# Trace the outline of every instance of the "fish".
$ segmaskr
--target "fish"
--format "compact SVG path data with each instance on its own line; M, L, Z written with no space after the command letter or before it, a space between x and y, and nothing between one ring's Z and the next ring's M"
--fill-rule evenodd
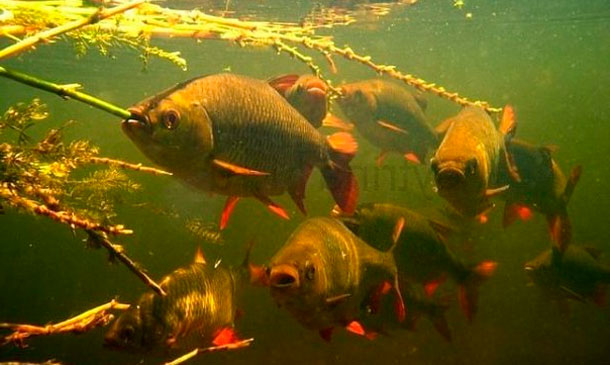
M343 85L340 87L341 95L335 100L349 121L351 121L362 136L381 151L376 160L378 166L382 164L388 153L398 153L408 161L418 164L426 160L427 156L438 145L438 137L425 115L426 101L421 94L415 94L392 82L376 79L372 79Z
M228 196L219 225L224 230L239 198L253 197L259 200L272 212L288 220L288 213L269 197L288 192L300 211L306 214L304 202L306 184L314 166L319 168L335 201L344 209L353 211L358 197L358 184L349 164L357 150L357 143L349 133L341 132L325 137L318 131L266 82L235 74L217 74L188 80L130 107L131 118L122 121L122 130L148 158L187 184L202 191Z
M379 250L385 250L397 241L394 252L399 278L407 282L421 284L429 298L433 295L438 287L449 277L458 284L458 297L461 309L468 320L473 320L478 308L478 288L488 278L492 276L497 267L497 262L485 260L473 265L464 264L447 246L447 239L456 230L446 223L431 219L409 209L387 203L366 203L358 205L354 214L345 214L335 207L333 215L342 221L353 233L373 247Z
M519 169L521 182L514 182L507 172L501 173L501 180L506 184L510 184L509 190L501 196L505 203L503 222L505 228L518 219L527 220L532 217L532 210L536 210L545 215L552 241L556 244L560 251L564 250L571 240L571 225L567 210L567 205L578 182L582 173L582 169L580 165L574 167L567 178L558 164L552 156L553 147L545 146L537 146L524 141L515 139L507 146Z
M328 86L323 80L313 75L308 75L288 74L275 77L269 80L269 84L293 106L297 110L305 117L314 128L320 128L327 114L328 104L327 95L328 97Z
M233 327L238 308L237 303L239 292L250 280L249 250L241 266L233 268L220 264L216 265L207 263L200 250L198 250L193 263L186 267L180 268L163 278L160 285L167 295L163 296L151 292L143 294L136 303L114 321L104 339L105 346L114 349L134 351L152 351L156 349L180 349L203 346L209 343L218 346L239 341Z
M507 104L504 109L502 118L498 131L490 117L482 108L471 106L464 107L457 115L442 122L437 128L437 132L444 136L435 154L430 163L434 176L438 194L462 215L473 218L479 216L482 222L486 222L485 215L493 206L489 198L499 195L509 189L509 185L498 186L499 182L499 169L504 166L514 181L520 181L517 167L506 147L516 132L516 124L513 108Z
M592 301L600 306L605 304L605 288L610 282L610 267L599 262L601 251L594 248L573 244L569 244L562 253L556 246L546 250L524 265L526 273L532 281L536 285L551 299L562 301L570 299L582 302Z
M394 294L394 305L398 321L402 321L406 313L397 280L397 271L393 256L392 249L382 252L371 247L357 237L338 220L327 217L316 217L308 219L298 226L282 247L271 259L268 267L270 290L271 296L280 307L286 308L298 322L306 328L317 330L322 338L330 342L334 327L345 327L348 331L371 338L376 337L374 332L366 331L358 320L362 307L374 300L380 287L388 286Z

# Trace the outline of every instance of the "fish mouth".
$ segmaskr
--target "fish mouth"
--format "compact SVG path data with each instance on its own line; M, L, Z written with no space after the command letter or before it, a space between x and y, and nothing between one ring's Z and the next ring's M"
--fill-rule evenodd
M272 288L282 289L291 288L298 288L300 283L299 282L299 275L298 270L294 267L290 265L279 265L272 268L270 274L269 278L270 284Z
M311 96L317 98L325 99L326 97L326 92L327 88L326 84L322 81L318 79L316 79L308 82L306 86L307 93Z
M443 190L451 190L464 183L465 179L465 175L462 170L454 167L447 167L439 170L435 177L437 188Z
M128 133L133 132L138 130L142 131L146 131L150 132L151 124L148 118L144 112L142 107L132 107L127 109L131 113L130 117L122 121L122 127L124 131Z

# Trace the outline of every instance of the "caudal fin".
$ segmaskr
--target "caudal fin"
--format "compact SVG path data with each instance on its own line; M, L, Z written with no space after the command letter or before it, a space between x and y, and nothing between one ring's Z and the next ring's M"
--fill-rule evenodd
M494 273L497 267L497 262L491 261L483 261L471 269L464 281L459 285L458 295L460 306L468 321L472 322L478 308L478 289L481 284Z
M347 214L351 214L355 211L358 195L358 186L357 181L349 165L349 161L354 157L358 147L357 143L350 133L342 132L338 132L328 137L328 142L331 149L330 153L331 157L330 163L321 170L323 176L326 183L329 188L334 199L343 212Z

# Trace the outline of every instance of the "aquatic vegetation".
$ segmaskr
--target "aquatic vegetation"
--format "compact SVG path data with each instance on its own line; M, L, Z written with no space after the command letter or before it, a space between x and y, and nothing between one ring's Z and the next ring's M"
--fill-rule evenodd
M134 233L123 225L114 222L116 217L115 206L123 202L128 194L139 189L139 185L128 178L119 168L126 168L158 174L168 174L160 170L122 161L100 157L98 148L83 139L64 143L62 131L69 123L58 129L50 129L40 141L33 141L26 132L35 125L47 119L49 114L38 98L29 103L19 103L9 108L0 119L0 168L0 207L9 207L32 214L45 216L61 223L67 224L73 229L79 228L85 230L88 236L88 244L92 247L104 247L109 251L111 259L117 258L158 293L164 292L123 252L123 247L109 241L108 235L129 234ZM73 173L76 169L88 167L93 164L104 164L106 168L92 171L83 177L75 177ZM8 131L12 131L16 136L11 137Z
M61 35L75 40L77 54L82 54L94 46L103 54L109 55L111 47L121 45L139 50L146 65L149 56L165 58L186 70L187 64L178 52L169 52L149 45L149 40L154 37L185 37L201 40L222 40L244 47L270 47L281 53L285 53L308 66L315 75L325 81L336 95L340 93L323 74L320 66L315 63L313 56L303 53L307 50L315 51L326 59L332 72L337 72L332 56L338 56L359 63L382 75L397 79L422 91L429 92L463 106L470 105L479 106L491 112L501 111L484 101L473 101L434 83L428 82L412 74L400 72L396 66L375 62L371 56L358 54L349 45L337 46L331 36L317 34L318 24L305 22L301 24L261 21L249 21L215 16L196 10L187 11L167 8L139 0L125 3L110 9L88 7L79 2L75 4L35 2L3 0L0 4L12 14L0 23L0 33L18 42L0 51L0 60L17 54L39 43L52 41L54 37ZM333 22L324 22L324 28L332 28ZM16 35L31 35L20 41ZM106 19L116 15L114 19ZM340 20L338 24L346 23Z

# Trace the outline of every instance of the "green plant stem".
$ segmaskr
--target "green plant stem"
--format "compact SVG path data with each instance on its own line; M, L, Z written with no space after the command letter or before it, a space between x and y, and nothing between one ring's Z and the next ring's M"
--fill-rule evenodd
M69 98L74 99L127 120L132 114L127 110L82 92L76 91L74 86L61 85L40 79L18 71L5 68L7 67L0 66L0 76L2 76L27 85L56 94L63 98Z

